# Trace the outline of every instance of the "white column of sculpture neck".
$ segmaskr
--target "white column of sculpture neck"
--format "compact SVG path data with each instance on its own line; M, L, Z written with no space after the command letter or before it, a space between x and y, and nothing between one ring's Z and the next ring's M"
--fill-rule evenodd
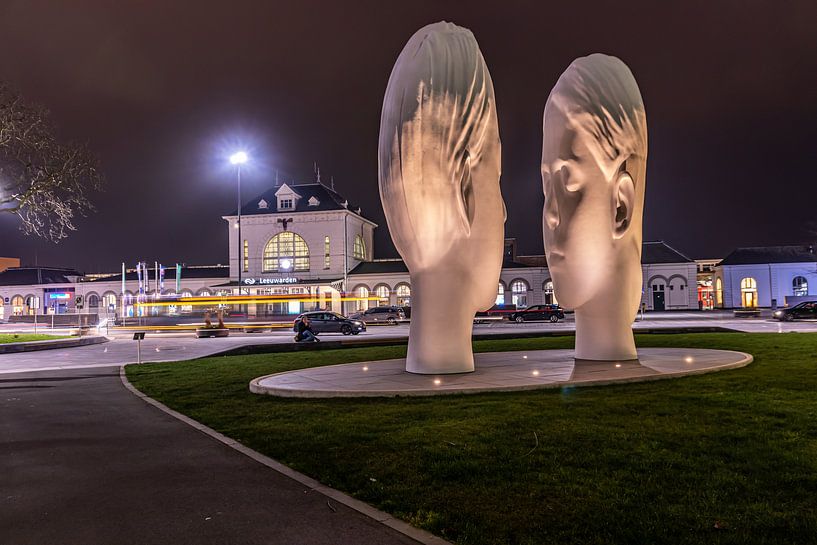
M474 36L469 30L442 21L422 28L407 42L391 73L383 105L379 142L379 182L380 194L391 237L411 273L412 309L406 371L424 374L472 372L474 368L471 339L474 314L494 305L502 260L505 212L499 185L501 151L492 81Z
M627 66L616 57L594 54L574 61L561 76L552 91L545 106L543 129L542 175L545 198L543 225L546 256L558 301L566 308L576 310L576 358L580 360L637 360L632 327L642 293L641 251L643 206L646 180L647 132L644 106L636 81Z

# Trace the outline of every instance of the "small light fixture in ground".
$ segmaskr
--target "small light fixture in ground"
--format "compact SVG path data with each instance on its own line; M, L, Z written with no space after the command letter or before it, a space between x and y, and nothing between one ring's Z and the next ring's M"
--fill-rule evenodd
M362 370L364 371L368 371L369 367L368 369L368 366L363 366Z
M619 363L615 364L616 369L617 368L621 368L621 364L617 364Z
M539 376L539 371L537 370L533 370L535 371L532 371L533 376Z
M687 356L684 361L687 363L691 363L693 362L693 358L691 356Z
M441 380L439 379L434 379L434 381L433 381L435 385L439 385L441 384Z
M523 357L522 355L523 359L527 359L527 355L523 355Z

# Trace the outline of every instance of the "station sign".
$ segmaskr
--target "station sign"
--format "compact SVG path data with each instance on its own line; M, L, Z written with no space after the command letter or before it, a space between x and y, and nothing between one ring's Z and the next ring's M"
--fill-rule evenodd
M48 295L49 299L51 299L66 300L71 298L71 294L70 293L62 292L59 292L55 293L49 293Z
M247 278L243 280L243 284L248 285L268 285L291 284L295 284L299 282L299 279L294 277L283 277L281 278Z

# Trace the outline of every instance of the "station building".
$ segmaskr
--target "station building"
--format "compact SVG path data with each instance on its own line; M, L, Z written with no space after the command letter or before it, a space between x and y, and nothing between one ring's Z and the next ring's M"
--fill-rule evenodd
M222 217L229 232L229 265L166 267L153 262L140 270L133 268L107 274L84 275L69 269L34 267L9 269L0 273L0 320L37 314L76 313L78 295L83 304L80 312L110 319L137 315L136 302L172 301L150 309L149 314L174 316L197 313L192 306L184 304L183 298L198 296L279 295L289 299L271 303L242 305L241 313L256 319L285 319L314 307L347 314L376 305L411 306L411 282L406 264L400 259L375 259L374 232L378 226L340 194L319 181L276 186L246 202L241 209L241 240L238 236L238 210ZM647 310L699 309L696 285L697 264L662 241L644 243L642 253L643 292L642 303ZM506 308L559 303L544 255L517 255L514 239L507 240L495 303Z
M713 288L716 308L747 308L791 306L806 300L817 300L817 256L814 245L787 245L783 246L748 247L737 248L713 268Z

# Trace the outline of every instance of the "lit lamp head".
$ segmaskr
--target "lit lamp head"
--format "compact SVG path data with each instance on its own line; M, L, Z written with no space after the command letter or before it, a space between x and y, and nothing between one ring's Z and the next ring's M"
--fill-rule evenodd
M550 94L544 110L543 133L542 174L544 195L543 230L547 262L559 303L577 313L577 359L635 359L635 349L630 328L641 298L641 255L643 206L646 180L647 134L645 110L638 86L629 68L618 58L600 54L594 54L574 61L561 76ZM583 322L585 337L596 336L599 342L581 342L579 330Z
M379 181L380 195L392 240L409 268L412 284L412 318L407 361L407 370L422 373L451 373L474 370L470 338L474 313L491 307L495 301L503 250L505 210L499 186L501 150L492 80L472 31L442 21L420 29L406 44L392 71L384 99L379 140ZM435 330L443 319L446 335L440 336Z
M249 157L247 153L243 151L239 151L232 154L229 159L231 164L235 165L239 165L243 164L247 162Z
M289 259L282 259L280 262L281 269L289 271L292 267L292 261Z

